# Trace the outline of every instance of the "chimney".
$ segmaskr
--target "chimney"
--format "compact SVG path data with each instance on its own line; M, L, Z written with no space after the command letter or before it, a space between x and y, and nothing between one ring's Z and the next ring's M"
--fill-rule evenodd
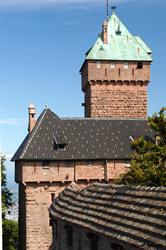
M36 113L36 109L34 105L32 104L30 104L28 108L29 114L29 122L28 129L29 133L32 131L36 123L35 115Z
M102 28L102 29L103 43L106 44L108 44L108 21L104 21Z

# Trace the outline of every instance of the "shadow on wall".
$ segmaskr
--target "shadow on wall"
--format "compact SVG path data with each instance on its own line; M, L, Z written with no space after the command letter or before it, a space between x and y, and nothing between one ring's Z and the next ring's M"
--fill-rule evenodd
M53 243L52 243L49 248L48 250L54 250L53 247Z

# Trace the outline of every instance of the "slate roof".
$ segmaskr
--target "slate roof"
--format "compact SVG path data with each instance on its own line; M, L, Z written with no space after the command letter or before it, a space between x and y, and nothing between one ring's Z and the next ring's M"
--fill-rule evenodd
M130 244L135 247L134 249L162 250L166 249L166 187L151 187L129 186L106 184L97 183L89 185L85 189L81 190L79 188L75 183L72 183L55 199L50 208L50 213L53 219L59 219L85 228L98 234L110 237L116 240Z
M89 160L98 159L129 159L131 154L130 137L135 138L142 136L153 137L153 133L147 125L147 120L131 119L99 119L80 118L70 119L61 119L49 109L45 109L39 118L33 130L25 139L17 151L12 159L13 161L20 160L78 160L85 159Z
M133 36L127 28L114 12L111 16L108 21L108 44L104 44L103 41L102 35L101 33L94 44L86 54L86 59L95 60L107 60L138 61L147 61L151 62L152 60L152 52L150 48L148 46L141 38L137 36Z

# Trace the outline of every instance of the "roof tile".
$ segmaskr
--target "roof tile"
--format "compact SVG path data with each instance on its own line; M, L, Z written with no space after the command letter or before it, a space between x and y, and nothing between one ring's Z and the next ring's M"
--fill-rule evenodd
M68 160L73 159L77 160L86 159L129 159L131 154L130 137L135 138L142 136L153 138L153 133L148 126L146 120L128 119L114 120L116 119L87 119L89 118L62 119L58 118L51 110L46 109L39 118L33 130L25 139L17 151L12 159L13 161L20 160ZM55 141L58 145L63 144L65 145L64 149L55 148ZM118 131L117 128L117 123L118 125Z

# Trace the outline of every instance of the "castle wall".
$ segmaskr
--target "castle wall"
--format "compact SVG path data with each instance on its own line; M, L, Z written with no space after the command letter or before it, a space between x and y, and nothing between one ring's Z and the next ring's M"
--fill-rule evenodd
M142 62L142 69L138 62L123 62L101 61L100 62L94 61L86 61L83 66L82 71L82 88L85 94L85 100L84 104L85 108L85 117L108 117L139 118L147 118L147 86L150 79L150 62Z
M95 84L90 85L90 89L91 95L90 106L89 104L85 105L86 109L86 113L90 117L112 117L117 118L115 117L132 118L147 118L147 88L146 84L139 83L130 82L132 83L120 83L114 84L100 83L96 82Z
M121 174L127 171L129 166L125 162L119 161L88 161L50 162L48 167L46 168L42 162L20 162L16 165L17 173L18 173L16 181L20 183L19 205L20 213L19 211L20 235L20 250L35 250L39 249L46 250L50 250L52 242L52 229L51 229L48 209L51 204L53 198L57 196L70 182L74 181L82 188L93 182L106 180L111 181L116 178Z
M39 184L43 182L54 183L54 182L67 183L74 181L76 182L80 180L87 180L85 181L94 180L112 180L116 178L121 174L127 171L128 167L125 162L119 160L113 161L115 160L90 160L84 161L78 161L53 161L49 163L49 166L44 166L42 162L23 162L16 165L16 172L21 174L16 174L16 182L19 183L26 183L24 184L36 182Z
M136 247L130 245L123 242L123 243L119 241L112 239L113 238L103 236L95 233L80 226L75 225L58 219L59 220L53 221L53 243L54 249L59 250L89 250L96 249L91 247L90 239L88 235L88 234L92 234L93 235L97 238L98 241L97 248L98 246L97 250L113 250L117 249L126 250L135 250L140 248L134 248ZM67 229L66 231L65 227L68 226L72 228L72 238L70 234L70 242L68 242ZM110 247L113 245L111 244L116 244L116 248ZM68 244L70 243L71 245Z
M110 61L86 61L83 66L82 71L82 89L84 89L88 81L115 81L113 82L120 81L138 81L149 82L150 80L150 62L142 62L143 67L142 68L138 68L138 62L124 62L114 61L116 62ZM99 65L98 67L98 63L100 63Z

